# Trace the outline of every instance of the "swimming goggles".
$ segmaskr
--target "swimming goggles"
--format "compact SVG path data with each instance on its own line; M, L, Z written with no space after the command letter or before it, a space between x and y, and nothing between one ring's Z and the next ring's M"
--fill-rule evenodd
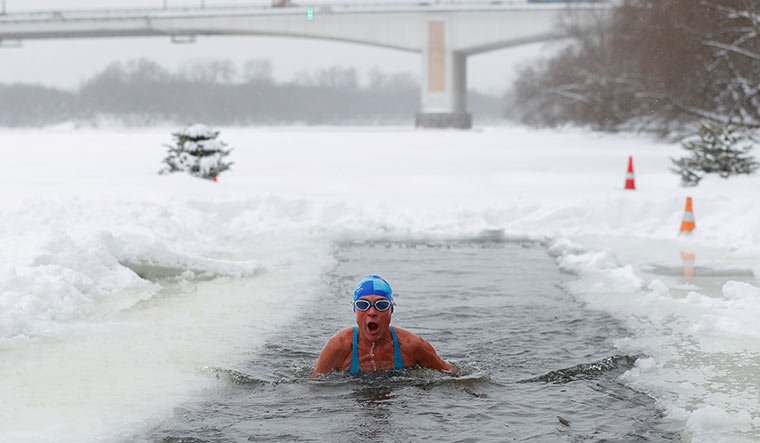
M355 308L360 311L366 311L370 309L370 307L374 306L376 310L381 312L386 311L391 308L393 303L391 301L384 299L376 300L374 303L364 299L360 299L353 302Z

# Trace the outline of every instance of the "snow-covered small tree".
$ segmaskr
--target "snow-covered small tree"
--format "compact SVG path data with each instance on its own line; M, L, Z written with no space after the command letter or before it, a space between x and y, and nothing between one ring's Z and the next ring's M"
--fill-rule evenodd
M233 149L226 149L227 144L217 139L219 132L201 124L195 124L173 133L174 145L164 144L168 149L167 155L163 161L164 165L159 174L166 174L176 172L187 172L197 177L214 180L222 172L230 168L233 163L225 159Z
M759 165L750 153L755 141L746 128L734 125L724 125L703 121L696 135L683 141L682 146L688 151L690 155L677 159L671 159L675 167L670 169L681 176L683 186L696 186L705 174L713 173L725 178L733 175L744 174L750 174L757 170Z

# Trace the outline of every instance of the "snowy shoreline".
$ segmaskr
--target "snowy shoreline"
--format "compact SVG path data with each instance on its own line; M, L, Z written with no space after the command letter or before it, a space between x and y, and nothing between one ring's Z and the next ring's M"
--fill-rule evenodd
M171 284L205 275L241 281L267 280L284 301L295 289L272 277L288 278L307 269L315 274L298 283L306 287L330 261L329 244L333 241L383 239L527 238L544 241L562 269L578 276L566 289L589 308L603 310L622 320L633 336L616 344L625 353L650 355L622 377L626 383L654 397L668 418L683 425L684 436L694 441L751 441L760 438L760 404L757 386L741 375L760 362L760 346L753 343L760 334L754 320L760 313L760 292L755 278L716 278L718 291L649 272L652 265L680 266L678 252L684 248L696 250L697 264L713 269L740 268L760 274L760 208L752 192L760 183L758 176L725 180L708 177L697 189L683 189L668 168L679 147L632 135L602 135L579 130L545 131L506 127L467 132L364 128L221 128L220 138L233 147L235 166L215 183L180 175L157 175L170 129L0 131L2 145L20 147L7 153L14 168L1 177L0 247L0 349L19 351L43 340L67 341L76 329L107 328L110 321L128 316L132 307L160 296L162 284L141 278L131 270L139 266L182 270ZM688 241L676 237L686 195L694 197L698 234ZM622 191L627 155L634 155L638 191ZM23 442L23 428L0 426L9 436ZM247 344L243 336L218 356ZM96 437L73 432L71 441ZM275 298L272 312L285 313ZM131 422L147 419L136 412ZM236 324L251 322L241 314ZM191 367L203 360L190 357ZM186 395L175 389L176 400Z

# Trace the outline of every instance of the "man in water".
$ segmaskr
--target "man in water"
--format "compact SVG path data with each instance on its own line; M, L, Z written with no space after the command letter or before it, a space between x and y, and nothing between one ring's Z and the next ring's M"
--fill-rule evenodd
M357 326L343 329L329 339L322 351L311 377L337 370L346 371L353 375L357 375L361 372L368 373L419 366L457 374L456 368L438 356L435 350L427 341L408 331L390 326L391 316L395 305L390 285L378 275L370 275L359 282L354 291L353 302Z

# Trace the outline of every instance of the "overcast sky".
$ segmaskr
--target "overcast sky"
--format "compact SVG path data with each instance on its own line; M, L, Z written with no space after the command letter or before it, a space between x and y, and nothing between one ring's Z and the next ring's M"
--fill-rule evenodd
M198 38L195 44L174 44L167 38L40 40L25 41L20 48L0 48L0 82L7 83L17 82L36 83L73 89L114 61L123 61L143 57L152 59L173 70L194 62L217 59L231 59L240 65L250 59L266 59L272 61L275 77L280 80L290 80L300 72L336 65L355 67L362 75L374 67L386 72L407 71L419 75L422 61L418 54L362 45L292 38L215 36ZM548 49L544 44L535 44L512 49L496 51L468 58L468 87L485 92L500 94L506 90L514 76L515 66L530 63ZM162 7L162 0L5 0L7 13L35 10L97 9L128 7ZM218 5L268 3L254 0L167 0L169 7L199 6L202 1L208 6ZM309 4L336 3L328 0L309 0ZM376 0L351 0L346 3L379 2Z

